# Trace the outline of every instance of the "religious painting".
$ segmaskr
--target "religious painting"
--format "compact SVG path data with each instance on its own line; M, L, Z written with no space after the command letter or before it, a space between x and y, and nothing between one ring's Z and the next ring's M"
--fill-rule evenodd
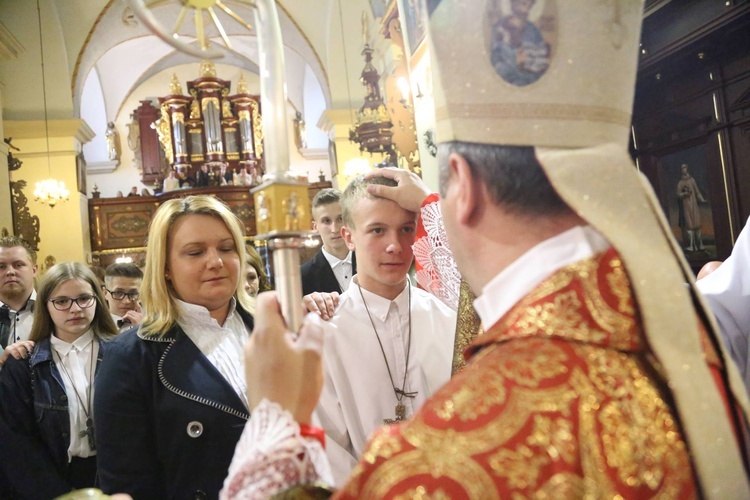
M79 153L76 157L76 169L77 189L81 194L85 195L87 194L86 177L86 162L83 153Z
M338 174L338 169L336 151L336 146L334 141L329 140L328 153L329 161L331 172L331 180Z
M554 56L557 34L557 16L555 0L487 0L485 31L488 51L492 65L499 76L514 86L526 86L534 83L545 75Z
M402 19L402 26L406 31L406 39L408 46L409 54L413 55L424 40L427 30L427 19L424 9L424 0L401 0L400 6L403 6Z
M688 260L711 260L717 257L716 235L710 185L710 175L707 163L706 144L700 144L660 157L657 162L657 167L661 196L661 203L673 234L682 247Z

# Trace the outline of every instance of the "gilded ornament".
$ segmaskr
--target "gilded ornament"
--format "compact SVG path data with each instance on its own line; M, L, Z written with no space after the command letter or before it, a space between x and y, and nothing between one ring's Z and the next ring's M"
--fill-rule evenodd
M215 66L213 62L209 60L203 60L200 65L199 74L201 78L216 78L216 71Z
M182 95L183 93L181 85L178 79L176 74L173 74L172 78L170 83L169 90L170 95Z

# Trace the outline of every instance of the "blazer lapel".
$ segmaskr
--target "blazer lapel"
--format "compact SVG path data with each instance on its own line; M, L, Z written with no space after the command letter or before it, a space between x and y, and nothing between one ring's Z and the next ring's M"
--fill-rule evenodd
M321 291L327 291L325 292L336 291L342 294L342 291L330 265L323 254L321 249L315 256L316 260L315 264L318 270L317 275L317 279L320 284Z
M167 389L180 396L220 410L246 420L249 418L249 412L231 386L181 329L177 328L174 342L167 348L161 358L159 365L159 377L162 383Z

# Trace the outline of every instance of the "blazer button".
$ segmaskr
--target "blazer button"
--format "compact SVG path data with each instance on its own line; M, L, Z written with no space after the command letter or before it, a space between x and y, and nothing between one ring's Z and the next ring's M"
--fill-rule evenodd
M67 396L63 394L62 396L61 394L60 400L64 402L68 400Z
M201 436L203 432L203 423L196 421L191 421L187 426L187 434L192 438L197 438Z
M201 490L197 490L194 496L195 500L206 500L208 496L207 495L205 492Z
M60 435L64 438L68 438L69 437L69 433L68 432L64 432Z

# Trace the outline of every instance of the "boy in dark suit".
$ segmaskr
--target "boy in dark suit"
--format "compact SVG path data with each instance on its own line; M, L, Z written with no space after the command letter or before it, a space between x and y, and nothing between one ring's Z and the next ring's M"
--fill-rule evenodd
M301 270L303 290L303 296L316 292L334 292L343 293L348 288L351 278L356 272L356 260L354 254L349 251L341 235L341 229L343 222L340 201L341 193L338 189L324 189L317 193L312 202L313 229L321 235L322 247L313 258L302 265Z

